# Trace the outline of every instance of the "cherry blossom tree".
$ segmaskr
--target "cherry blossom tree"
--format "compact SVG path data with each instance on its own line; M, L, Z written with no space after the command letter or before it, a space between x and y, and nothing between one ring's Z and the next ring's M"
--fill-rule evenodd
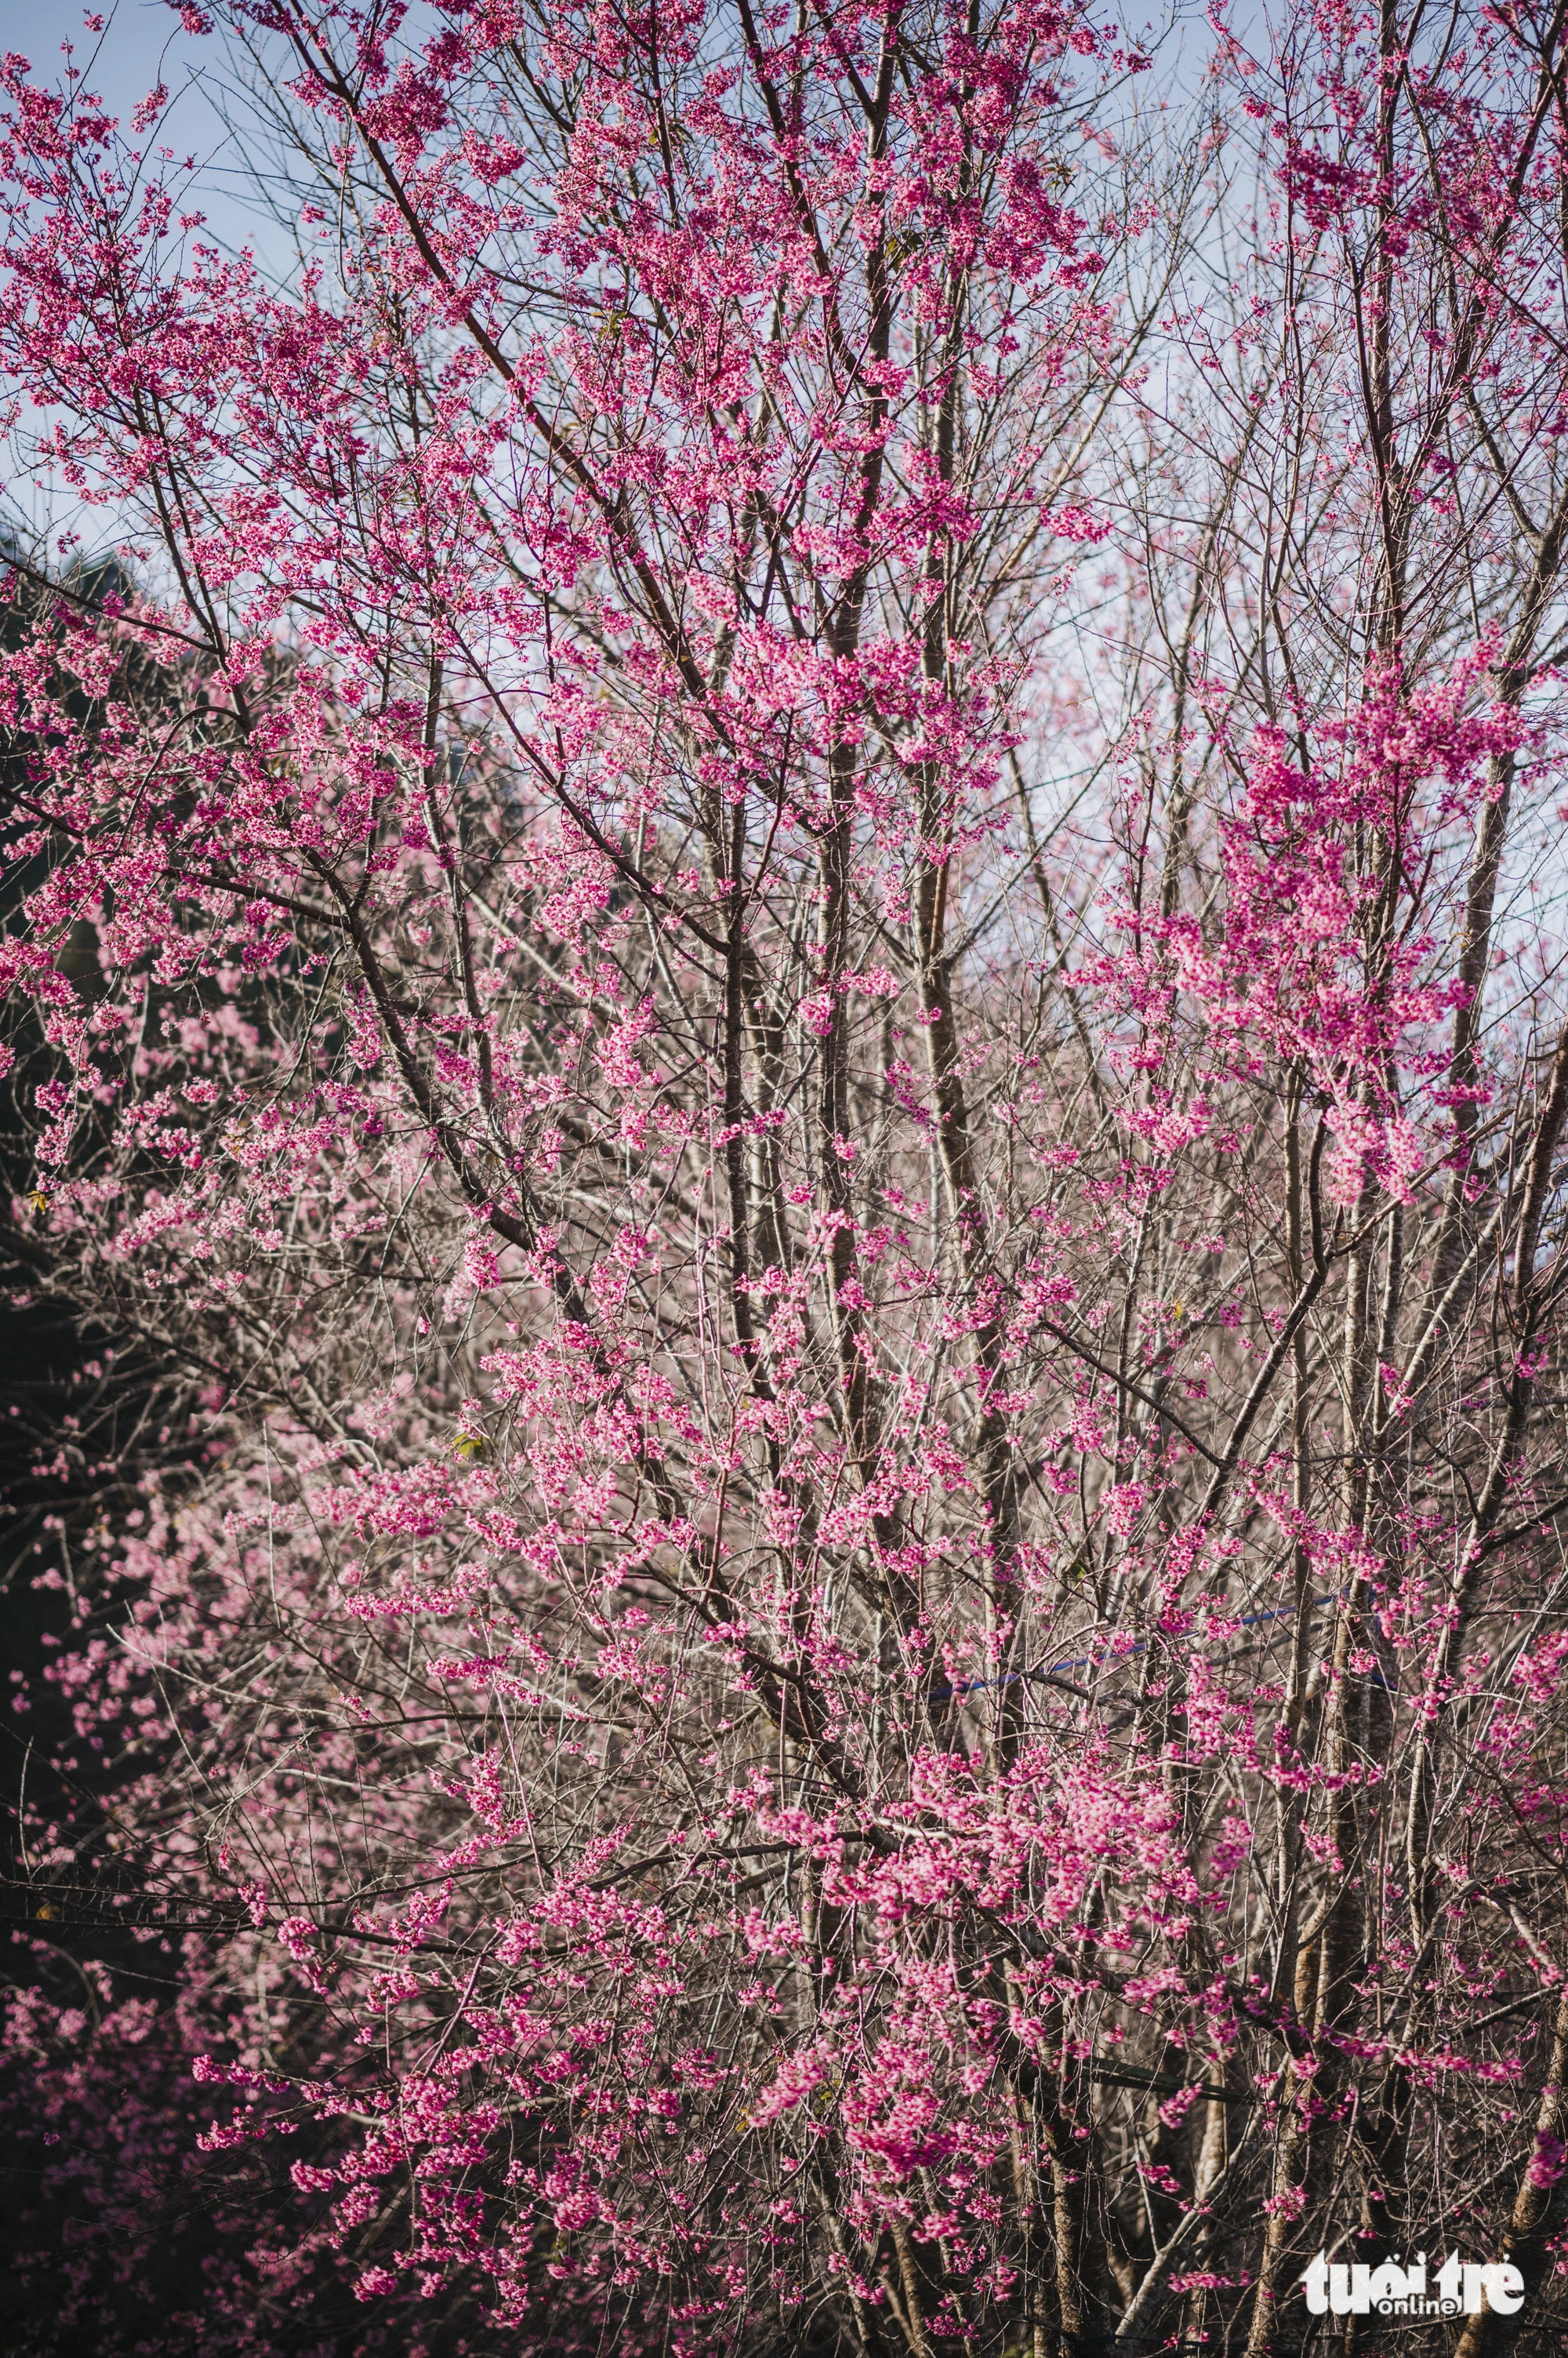
M128 122L5 61L1 335L20 480L50 536L9 551L5 978L17 1163L6 1238L17 1294L70 1307L97 1359L157 1370L158 1422L127 1472L70 1412L37 1473L71 1500L22 1565L63 1618L12 1719L53 1714L47 1800L20 1806L10 2104L58 2125L50 2186L122 2242L151 2184L221 2188L198 2347L899 2353L1370 2348L1366 2320L1306 2313L1307 2263L1456 2245L1519 2268L1527 2305L1464 2320L1463 2358L1561 2331L1568 1964L1563 1895L1568 1468L1560 1377L1568 1060L1554 894L1568 375L1568 11L1294 8L1252 54L1217 17L1199 92L1077 4L653 7L235 0L181 12L192 49L224 38L271 230L237 254L207 229L159 88ZM127 1994L144 1952L168 1999Z

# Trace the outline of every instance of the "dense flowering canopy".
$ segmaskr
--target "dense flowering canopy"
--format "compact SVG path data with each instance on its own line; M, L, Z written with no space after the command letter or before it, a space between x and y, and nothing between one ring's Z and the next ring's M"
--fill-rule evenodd
M63 1609L12 1717L52 1729L44 1801L23 1797L9 2101L76 2233L67 2267L35 2199L14 2252L33 2349L778 2352L1050 2358L1106 2346L1295 2350L1311 2255L1459 2240L1524 2272L1533 2328L1556 2314L1568 2039L1562 1261L1568 1048L1551 920L1568 410L1565 20L1297 8L1258 59L1223 27L1175 139L1126 34L1077 0L391 5L229 0L183 30L262 65L249 137L273 224L237 253L206 225L159 87L125 120L12 56L0 68L0 345L21 482L51 536L7 549L5 837L14 1298L69 1306L101 1402L131 1364L164 1422L113 1463L72 1409L34 1476L59 1498L24 1573ZM106 2285L158 2266L140 2222L206 2188L202 2294L136 2323ZM1539 920L1508 901L1542 843Z

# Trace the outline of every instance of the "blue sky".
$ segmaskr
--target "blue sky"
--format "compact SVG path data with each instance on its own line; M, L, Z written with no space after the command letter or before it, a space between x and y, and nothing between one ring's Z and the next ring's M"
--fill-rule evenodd
M184 37L176 13L160 0L124 0L103 10L109 27L101 38L86 31L82 8L47 0L0 0L0 40L7 50L27 56L39 79L49 77L65 63L60 48L67 40L76 43L75 64L92 70L83 76L117 112L125 112L157 79L160 69L169 74L179 59L193 58L202 46Z
M95 35L86 28L87 8L49 0L0 0L0 48L27 57L38 81L55 81L68 65L63 45L74 45L70 61L81 70L83 86L100 96L110 112L124 122L138 101L162 79L176 103L164 139L197 157L202 184L200 200L216 235L226 243L254 237L263 226L226 179L222 166L230 137L203 89L204 77L215 71L222 78L225 60L221 40L188 36L174 8L155 0L103 0L103 33Z

